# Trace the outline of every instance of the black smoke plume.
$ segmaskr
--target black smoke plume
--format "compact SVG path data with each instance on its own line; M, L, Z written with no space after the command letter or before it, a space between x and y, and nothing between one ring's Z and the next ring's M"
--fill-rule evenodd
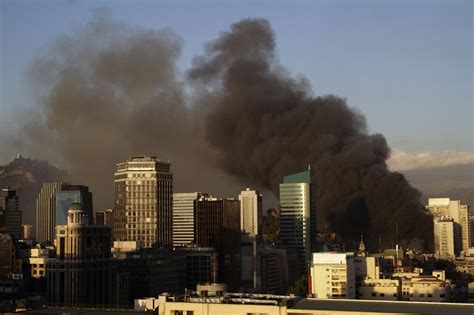
M35 88L41 97L41 108L25 128L31 142L32 151L43 157L62 161L68 165L73 181L90 185L95 195L95 204L111 206L114 165L132 155L145 154L157 155L172 161L176 191L208 191L212 193L237 192L244 184L276 192L283 176L306 169L311 164L318 193L318 222L320 230L330 229L339 232L348 240L357 240L362 234L375 245L380 239L384 247L396 242L421 246L431 245L432 229L431 221L419 201L420 193L408 184L403 175L388 171L385 161L390 155L385 138L379 134L368 134L364 117L347 106L345 99L333 95L314 97L309 84L304 78L293 78L276 60L274 35L268 22L262 19L246 19L233 24L230 30L206 45L204 54L195 60L184 81L175 66L183 43L172 30L150 30L129 27L113 21L100 13L85 28L72 35L64 36L55 41L48 54L34 63L31 74Z
M220 166L233 176L270 188L276 192L283 176L304 170L311 163L317 189L318 221L320 231L328 228L341 234L347 240L358 240L363 233L373 244L381 242L385 247L397 243L421 246L431 244L433 222L420 203L420 193L408 184L403 175L389 171L385 162L391 153L384 137L379 134L368 134L364 117L348 107L345 99L332 95L313 97L308 84L305 80L292 78L278 63L275 54L275 39L269 23L262 19L246 19L232 25L230 31L222 34L215 40L207 44L204 55L196 58L188 76L196 85L206 88L208 93L201 102L209 105L206 127L206 136L211 145L219 151Z

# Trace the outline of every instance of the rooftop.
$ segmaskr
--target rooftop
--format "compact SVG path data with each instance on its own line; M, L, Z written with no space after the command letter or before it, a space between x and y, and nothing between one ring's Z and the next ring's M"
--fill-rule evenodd
M295 305L290 307L288 313L291 314L290 310L308 310L331 311L336 311L380 313L429 314L473 314L474 310L474 304L447 303L421 302L385 301L374 301L352 300L325 300L308 298L298 301Z

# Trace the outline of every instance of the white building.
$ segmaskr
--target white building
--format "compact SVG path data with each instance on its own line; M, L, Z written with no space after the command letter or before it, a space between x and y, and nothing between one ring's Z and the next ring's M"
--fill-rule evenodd
M241 211L240 213L241 217L241 229L243 232L253 236L257 236L260 232L261 227L263 219L263 215L262 194L255 190L251 190L248 188L240 192L239 198Z
M434 218L434 235L435 255L440 258L449 259L455 259L455 250L454 223L452 219L444 218Z
M310 270L310 290L309 290L314 297L320 299L339 299L337 298L351 299L355 299L355 268L352 253L313 253L313 258Z
M173 193L173 246L185 246L194 243L194 216L196 203L194 202L202 197L207 197L209 194L197 192L190 193Z

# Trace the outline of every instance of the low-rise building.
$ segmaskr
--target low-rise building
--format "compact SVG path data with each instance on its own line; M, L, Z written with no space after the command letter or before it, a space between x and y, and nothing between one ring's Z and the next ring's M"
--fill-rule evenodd
M310 277L309 282L310 286L309 291L315 298L322 299L334 299L341 298L348 299L355 298L355 271L353 257L353 253L313 253L312 263L310 269Z
M359 298L366 300L390 300L395 301L399 299L401 292L400 279L364 279L359 288Z

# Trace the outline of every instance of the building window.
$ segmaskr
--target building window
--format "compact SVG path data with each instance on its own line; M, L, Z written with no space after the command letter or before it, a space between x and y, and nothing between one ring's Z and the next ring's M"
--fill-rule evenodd
M421 294L418 296L423 297L424 297L424 294Z
M373 292L372 294L371 292L371 296L375 297L376 295L377 294Z
M384 293L380 293L380 297L384 297L386 295Z
M432 297L433 296L430 292L428 295L428 297Z

